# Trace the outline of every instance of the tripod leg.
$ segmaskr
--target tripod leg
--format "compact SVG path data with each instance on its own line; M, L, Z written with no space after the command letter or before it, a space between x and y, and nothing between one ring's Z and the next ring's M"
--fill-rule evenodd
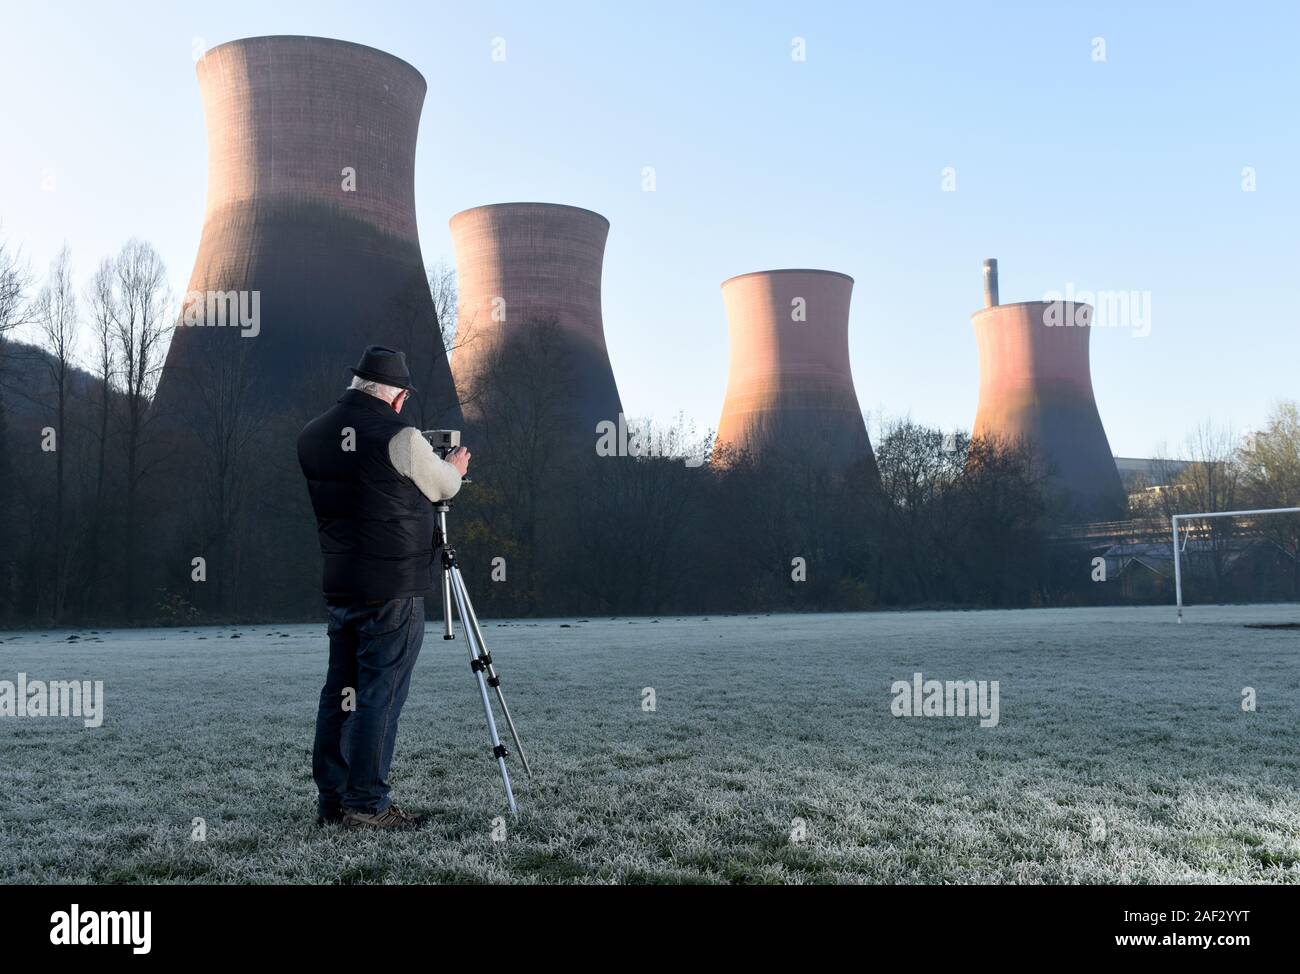
M451 640L455 638L452 623L452 603L448 570L444 568L441 573L441 594L444 623L444 640Z
M455 638L452 621L452 604L448 566L444 562L440 575L440 588L442 608L444 623L444 640L451 640ZM437 526L434 539L435 546L446 547L447 543L447 522L446 518L448 504L444 502L436 507L437 517Z
M463 599L469 613L467 629L472 630L473 637L486 664L489 685L493 688L526 773L531 777L531 768L514 722L501 689L499 676L496 672L469 595L458 566L452 566L450 570L453 585L459 589L459 599Z
M461 585L452 584L451 590L456 602L458 614L466 633L466 640L468 644L473 672L478 684L484 709L494 756L498 763L511 813L517 817L517 808L505 759L505 749L500 741L483 672L484 667L480 664L480 656L469 620L472 616L463 598Z

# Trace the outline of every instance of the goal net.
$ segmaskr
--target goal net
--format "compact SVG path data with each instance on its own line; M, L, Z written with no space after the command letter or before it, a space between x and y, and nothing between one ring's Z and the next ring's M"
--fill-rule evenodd
M1178 620L1182 623L1185 596L1192 601L1300 601L1300 507L1178 514L1171 516L1174 574Z

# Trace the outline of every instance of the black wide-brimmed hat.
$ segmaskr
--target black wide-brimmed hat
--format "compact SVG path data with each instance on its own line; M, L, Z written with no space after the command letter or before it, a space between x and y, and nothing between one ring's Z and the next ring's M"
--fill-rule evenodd
M350 371L357 377L414 392L404 352L378 345L371 345L366 348L358 364Z

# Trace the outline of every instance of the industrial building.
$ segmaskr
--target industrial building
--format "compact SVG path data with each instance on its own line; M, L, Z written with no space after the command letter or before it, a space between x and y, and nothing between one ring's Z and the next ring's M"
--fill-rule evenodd
M469 425L479 424L495 358L514 346L525 356L539 350L525 339L547 331L544 369L561 374L563 389L552 413L559 428L554 433L566 442L594 450L597 423L619 421L622 405L605 341L601 302L601 278L609 222L601 215L579 207L539 202L512 202L475 207L456 214L450 220L457 269L459 296L452 370Z
M1119 517L1125 511L1126 497L1096 404L1090 375L1089 346L1093 308L1085 303L1032 301L1000 305L997 262L989 259L984 265L984 308L972 315L980 366L979 402L972 435L1007 442L1028 442L1048 469L1051 486L1064 495L1077 519Z
M416 229L414 178L416 138L426 84L419 71L396 57L359 44L315 37L271 36L232 41L209 50L196 64L208 135L208 192L200 247L158 391L157 405L166 416L186 413L215 371L266 410L289 409L311 415L325 407L350 378L348 370L367 344L387 344L406 351L417 393L406 408L420 426L459 425L460 414L430 295Z
M848 358L848 322L853 279L843 273L810 269L781 269L742 274L722 282L730 345L730 367L726 394L716 437L715 458L724 462L732 452L799 449L803 456L819 457L838 471L860 464L874 477L879 475L855 389Z

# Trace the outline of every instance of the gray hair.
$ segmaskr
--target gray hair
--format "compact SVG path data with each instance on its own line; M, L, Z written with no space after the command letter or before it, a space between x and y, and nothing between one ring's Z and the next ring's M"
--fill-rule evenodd
M349 387L351 389L357 389L390 403L404 390L400 388L354 376Z

